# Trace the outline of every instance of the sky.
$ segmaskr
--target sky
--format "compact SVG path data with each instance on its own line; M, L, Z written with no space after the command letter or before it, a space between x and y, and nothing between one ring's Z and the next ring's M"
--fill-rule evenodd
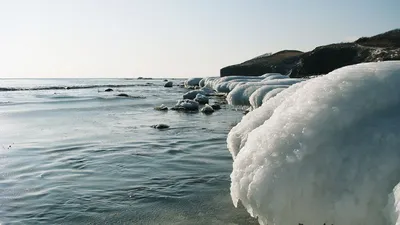
M338 42L352 41L362 36L370 36L400 27L400 0L394 0L307 0L136 0L0 0L0 77L16 78L55 77L63 78L76 77L195 77L218 76L220 68L241 62L265 53L289 49L308 51L318 46Z

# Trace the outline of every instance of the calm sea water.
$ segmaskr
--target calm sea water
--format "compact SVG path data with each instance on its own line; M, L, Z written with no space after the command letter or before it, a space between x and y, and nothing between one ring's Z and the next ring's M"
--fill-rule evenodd
M153 107L162 104L173 106L186 90L178 87L164 88L162 80L92 79L1 79L0 87L0 224L258 224L241 208L237 209L233 207L230 197L230 175L232 160L226 146L226 136L233 125L241 119L242 113L226 106L221 110L209 116L200 113L158 112ZM158 123L168 124L172 128L165 130L157 130L149 127ZM117 97L118 93L126 93L133 97ZM112 87L115 92L103 92L107 87Z

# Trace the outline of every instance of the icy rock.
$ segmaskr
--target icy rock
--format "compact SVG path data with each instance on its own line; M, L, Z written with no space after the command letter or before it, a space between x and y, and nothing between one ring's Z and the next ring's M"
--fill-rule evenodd
M177 104L173 107L172 106L171 110L184 111L198 111L199 109L199 103L193 100L187 99L183 99L185 100L179 100Z
M198 102L200 104L208 104L209 102L209 100L206 96L199 93L200 94L197 94L194 100Z
M215 111L214 110L210 105L206 104L201 110L202 113L207 114L211 114Z

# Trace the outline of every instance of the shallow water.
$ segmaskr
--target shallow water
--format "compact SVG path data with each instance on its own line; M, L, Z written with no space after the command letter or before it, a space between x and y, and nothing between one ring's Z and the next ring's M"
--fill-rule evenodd
M229 194L232 159L226 147L226 137L231 127L241 119L242 113L226 106L221 110L209 116L199 113L160 112L153 109L157 105L163 104L173 106L186 90L178 87L164 88L162 80L88 79L4 79L0 81L0 207L0 224L86 224L90 223L135 224L258 224L241 208L237 209L233 207ZM157 130L149 127L158 123L167 123L172 128L165 130ZM132 97L117 97L118 93L126 93ZM115 92L103 92L108 87L112 87Z

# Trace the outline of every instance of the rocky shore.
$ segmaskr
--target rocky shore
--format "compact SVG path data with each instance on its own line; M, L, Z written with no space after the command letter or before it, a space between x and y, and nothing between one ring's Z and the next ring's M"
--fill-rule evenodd
M360 38L354 42L332 44L318 47L311 51L307 52L303 52L295 50L285 50L272 54L266 54L249 60L242 63L225 67L220 70L220 76L259 76L268 73L275 73L286 74L294 78L308 77L314 75L326 74L334 70L346 66L366 62L372 62L396 60L400 60L400 29L396 29L370 37L364 37Z

